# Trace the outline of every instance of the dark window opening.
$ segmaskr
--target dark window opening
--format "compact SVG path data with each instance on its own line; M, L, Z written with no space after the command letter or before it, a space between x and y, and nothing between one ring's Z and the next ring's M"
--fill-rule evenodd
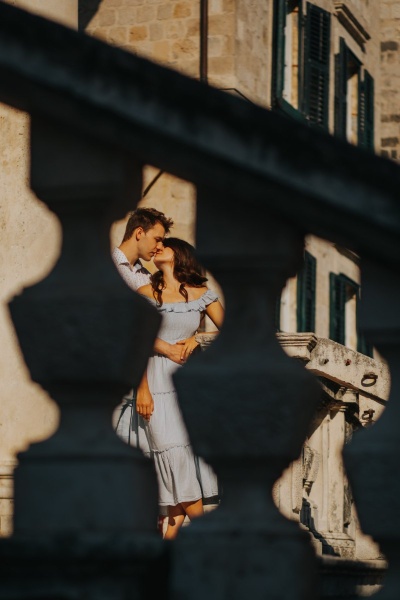
M315 332L316 289L316 258L306 251L305 251L303 267L297 277L297 328L298 332Z

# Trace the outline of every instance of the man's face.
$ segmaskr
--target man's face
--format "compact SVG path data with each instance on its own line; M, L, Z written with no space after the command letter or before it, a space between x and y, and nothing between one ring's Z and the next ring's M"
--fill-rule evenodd
M160 223L156 223L155 226L145 232L142 228L138 228L137 235L139 258L148 261L160 250L163 248L163 240L165 236L165 229Z

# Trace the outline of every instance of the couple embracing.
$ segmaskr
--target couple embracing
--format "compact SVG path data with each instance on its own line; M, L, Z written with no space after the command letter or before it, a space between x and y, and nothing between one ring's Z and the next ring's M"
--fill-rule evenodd
M218 496L218 484L216 476L210 467L199 458L194 456L180 410L172 378L173 373L186 361L197 347L195 334L205 313L219 330L222 324L224 316L223 308L216 293L208 288L200 265L196 259L193 246L181 239L166 236L174 222L153 208L137 208L129 217L122 243L113 250L112 257L119 272L129 286L147 299L161 313L162 321L146 371L136 392L136 402L128 398L122 405L116 431L122 439L140 447L146 455L154 460L157 475L159 492L159 505L168 511L168 525L163 539L174 539L186 516L191 520L203 514L203 498ZM147 261L153 260L157 270L153 275L141 264L140 259Z

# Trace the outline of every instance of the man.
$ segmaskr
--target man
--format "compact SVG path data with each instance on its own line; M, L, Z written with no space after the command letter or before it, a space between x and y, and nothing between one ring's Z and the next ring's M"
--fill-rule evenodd
M141 263L140 258L148 262L163 246L162 242L165 236L173 225L172 219L168 218L161 212L153 208L139 208L131 213L127 223L124 236L120 245L113 250L112 257L120 274L129 287L135 291L140 287L149 283L151 274Z
M173 220L165 216L165 214L153 208L142 207L135 210L130 214L121 244L113 249L112 256L113 260L121 276L130 288L135 291L140 287L150 283L151 273L141 264L140 259L148 261L163 247L163 239L173 225ZM165 356L174 362L182 364L188 356L188 349L183 342L172 345L157 337L154 346L154 351Z

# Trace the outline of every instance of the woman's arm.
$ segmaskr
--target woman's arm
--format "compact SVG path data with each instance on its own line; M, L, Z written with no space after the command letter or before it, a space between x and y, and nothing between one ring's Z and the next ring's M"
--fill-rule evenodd
M176 344L170 344L160 338L156 338L153 348L155 353L161 354L177 364L182 364L182 352L181 347ZM153 290L152 285L148 284L140 287L137 291L140 295L153 299Z
M224 317L224 310L222 306L218 300L213 302L207 306L205 311L212 321L217 328L220 329L222 325ZM195 335L185 340L177 343L182 345L182 356L181 358L182 362L186 362L192 353L197 347L200 343L196 341ZM217 332L207 332L210 333L219 333Z
M216 300L207 306L205 311L207 315L219 330L222 326L224 318L224 310L219 300Z
M137 390L136 405L136 409L139 415L141 415L145 420L149 421L152 414L154 410L154 402L151 393L149 389L147 377L147 370L146 370L139 385Z

